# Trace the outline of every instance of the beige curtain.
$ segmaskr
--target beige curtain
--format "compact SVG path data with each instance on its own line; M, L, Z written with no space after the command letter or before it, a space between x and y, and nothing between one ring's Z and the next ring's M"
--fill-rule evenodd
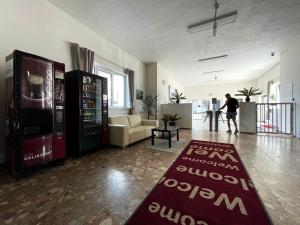
M126 69L125 72L128 76L129 92L129 100L130 102L129 115L132 115L134 112L134 103L133 105L134 101L134 71L129 69Z
M77 43L71 43L71 53L73 70L81 70L86 72L93 73L94 57L94 52L86 48L84 48L80 47Z

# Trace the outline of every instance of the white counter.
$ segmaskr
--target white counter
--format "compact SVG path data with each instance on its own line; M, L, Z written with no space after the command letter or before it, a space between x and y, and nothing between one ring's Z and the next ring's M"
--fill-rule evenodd
M176 120L177 125L181 128L190 129L192 129L192 103L183 103L181 104L161 104L161 115L164 114L169 114L173 115L177 114L181 119L177 121Z
M256 103L254 102L241 102L240 105L240 110L239 114L240 114L239 126L240 132L249 133L257 133L257 124L256 117L257 119L256 107Z

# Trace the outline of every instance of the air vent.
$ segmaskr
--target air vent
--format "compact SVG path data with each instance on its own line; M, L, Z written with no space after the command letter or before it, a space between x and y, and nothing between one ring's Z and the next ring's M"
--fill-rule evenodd
M227 55L221 55L219 56L212 57L200 59L198 61L200 62L212 60L224 58L229 56Z

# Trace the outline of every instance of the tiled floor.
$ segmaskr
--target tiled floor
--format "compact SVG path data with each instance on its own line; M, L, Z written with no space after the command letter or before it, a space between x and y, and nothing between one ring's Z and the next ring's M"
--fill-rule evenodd
M110 147L78 159L69 160L63 165L37 171L29 177L17 182L5 175L0 176L0 224L26 225L30 224L39 225L45 224L58 225L86 225L90 224L97 225L123 224L130 215L147 194L176 157L179 152L171 153L154 150L145 149L144 145L151 140L147 140L131 146L124 150ZM196 139L233 143L236 147L275 225L295 225L300 223L300 140L295 138L274 136L240 134L236 136L227 134L223 132L211 133L200 129L196 130L181 130L181 137L187 140Z

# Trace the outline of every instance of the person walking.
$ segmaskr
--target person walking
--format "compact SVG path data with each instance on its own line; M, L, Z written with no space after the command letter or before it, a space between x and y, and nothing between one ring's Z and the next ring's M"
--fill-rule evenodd
M230 118L232 120L235 127L235 131L234 132L235 134L239 132L237 126L236 118L237 114L237 108L239 108L239 103L237 99L231 97L231 96L228 92L225 96L227 100L226 100L225 104L218 110L220 111L226 107L227 105L227 114L226 114L228 130L227 132L229 133L233 132L231 130Z

